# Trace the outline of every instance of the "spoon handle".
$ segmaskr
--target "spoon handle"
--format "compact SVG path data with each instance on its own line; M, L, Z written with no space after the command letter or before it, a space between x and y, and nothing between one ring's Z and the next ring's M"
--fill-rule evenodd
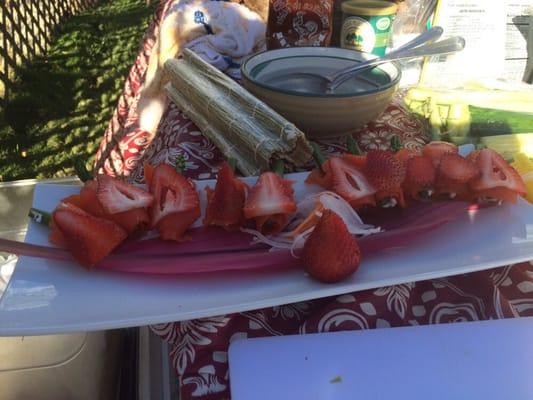
M393 61L417 58L427 56L450 54L463 50L465 46L465 40L461 37L452 37L441 41L424 45L417 47L408 49L397 52L395 54L389 53L384 57L377 59L371 60L364 65L360 64L348 71L342 74L336 74L336 76L328 85L330 90L333 90L341 84L363 70L367 69L374 66Z
M390 54L395 52L417 47L430 42L434 42L438 40L442 35L444 31L442 27L438 26L435 26L417 36L408 42L404 43L403 45L391 50L390 52L385 55L386 56L390 55Z
M389 53L382 57L373 59L345 68L326 78L331 82L335 81L336 78L350 72L376 65L375 62L382 59L389 59L402 51L420 46L428 42L437 40L443 35L443 27L436 26L422 33L410 41L395 49L390 51Z

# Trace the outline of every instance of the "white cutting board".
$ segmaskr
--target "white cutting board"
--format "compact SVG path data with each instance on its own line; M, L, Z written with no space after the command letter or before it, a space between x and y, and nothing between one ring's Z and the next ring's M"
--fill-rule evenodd
M232 400L281 400L285 399L326 400L428 399L435 400L533 400L533 317L513 319L384 329L251 339L232 342L229 352L230 379Z

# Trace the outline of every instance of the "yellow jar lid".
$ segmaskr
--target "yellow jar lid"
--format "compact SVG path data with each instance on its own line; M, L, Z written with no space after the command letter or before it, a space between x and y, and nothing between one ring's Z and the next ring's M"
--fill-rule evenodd
M341 6L342 12L354 15L370 16L379 15L391 15L396 13L397 9L397 4L387 1L367 0L369 1L363 0L360 1L356 0L342 2Z

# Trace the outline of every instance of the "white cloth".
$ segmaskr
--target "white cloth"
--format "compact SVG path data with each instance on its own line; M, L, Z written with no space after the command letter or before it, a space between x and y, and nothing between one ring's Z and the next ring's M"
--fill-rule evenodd
M240 65L245 57L265 49L265 38L266 26L258 14L250 10L245 6L236 3L220 1L184 0L176 0L167 12L162 21L158 41L151 56L147 75L138 104L139 128L155 135L167 103L167 99L163 88L165 81L163 77L164 62L170 57L179 56L183 48L189 48L209 63L234 78L240 79Z
M171 12L176 12L180 15L177 20L184 46L191 49L210 64L234 77L238 78L240 64L246 56L265 49L265 38L266 26L258 14L237 3L218 1L201 1L197 0L190 2L181 1L171 8Z

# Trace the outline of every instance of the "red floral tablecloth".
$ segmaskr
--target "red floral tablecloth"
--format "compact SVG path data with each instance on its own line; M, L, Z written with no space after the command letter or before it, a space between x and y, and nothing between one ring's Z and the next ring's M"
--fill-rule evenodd
M533 316L533 267L530 262L470 274L387 287L328 298L259 310L177 323L155 325L151 328L170 344L172 362L180 379L181 399L220 399L229 398L227 350L231 341L239 338L349 330L383 328L411 325L430 324L527 316ZM157 34L161 17L171 1L162 1L144 39L142 47L126 82L124 91L98 151L96 165L99 171L114 175L124 175L137 182L143 182L142 162L147 161L153 164L164 163L173 164L179 154L186 158L186 174L197 179L213 178L222 157L213 144L202 135L192 122L172 104L166 110L155 138L138 129L136 107L149 56ZM404 110L400 104L392 104L381 117L355 136L362 149L380 148L386 149L392 135L398 135L405 147L416 148L428 140L423 125ZM324 152L333 153L343 150L342 144L332 141L321 143Z

